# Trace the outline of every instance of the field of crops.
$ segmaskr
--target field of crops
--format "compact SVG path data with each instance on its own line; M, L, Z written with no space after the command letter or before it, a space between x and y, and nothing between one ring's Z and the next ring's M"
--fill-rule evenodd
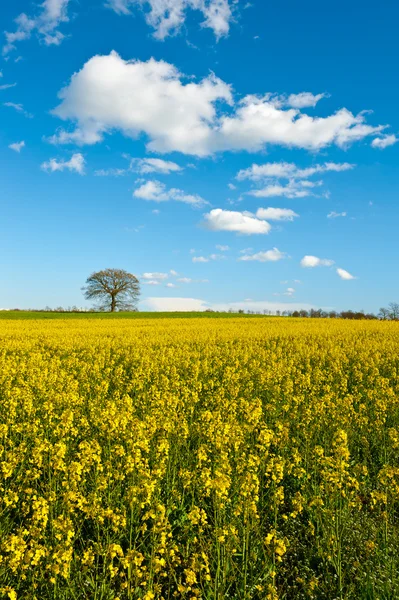
M0 598L36 600L144 600L199 599L208 600L357 599L395 600L399 597L399 323L252 318L248 319L174 319L1 320L0 334Z

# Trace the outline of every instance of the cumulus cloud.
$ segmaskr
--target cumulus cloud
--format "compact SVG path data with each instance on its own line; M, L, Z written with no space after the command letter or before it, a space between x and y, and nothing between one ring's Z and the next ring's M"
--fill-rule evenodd
M230 249L231 248L227 245L216 245L216 248L222 252L229 251Z
M322 259L318 257L310 255L307 255L302 258L301 263L300 263L302 267L308 268L312 268L322 266L332 266L334 263L334 261L329 259Z
M269 207L267 208L259 208L256 213L256 217L260 219L280 221L293 221L293 219L300 216L291 209L286 209Z
M251 214L246 212L230 211L218 208L212 210L207 214L205 216L205 224L207 228L213 231L230 231L245 235L258 234L268 234L271 228L270 224L266 221L259 219Z
M270 262L275 262L287 258L287 254L277 249L279 248L273 248L273 249L266 251L253 254L245 254L237 260L243 261L247 261Z
M18 153L20 153L22 148L26 147L25 146L25 141L20 141L22 142L16 142L9 145L8 147Z
M347 271L341 268L337 268L337 270L336 271L340 278L344 280L352 280L356 278Z
M157 272L147 272L142 274L142 279L147 280L164 280L168 278L168 274L167 273Z
M383 137L378 137L374 139L371 143L372 147L380 149L384 149L389 146L396 144L399 140L397 136L393 134L391 135L386 135Z
M316 150L333 144L344 146L382 131L385 127L367 125L365 111L355 115L345 108L325 117L312 117L295 108L284 107L268 94L263 96L247 95L238 104L234 104L231 86L212 74L198 82L185 78L176 67L163 61L125 61L115 52L105 56L93 56L79 72L74 74L70 82L58 95L62 102L52 112L61 119L75 123L75 129L71 131L60 130L49 140L55 143L93 144L102 140L105 134L119 131L129 137L135 138L144 133L148 138L147 149L161 153L176 151L197 156L206 156L219 151L236 150L259 151L269 144Z
M52 158L48 161L42 163L41 168L46 171L51 172L61 171L68 170L83 175L85 167L85 159L81 153L76 153L67 161L63 160L59 160Z
M155 30L153 35L156 39L163 40L168 36L177 34L186 20L186 13L188 9L199 10L205 19L202 23L202 27L206 27L212 29L216 37L219 38L228 34L230 25L233 18L231 4L230 0L108 0L107 5L119 14L125 15L130 14L132 8L137 6L147 10L145 14L146 23Z
M327 218L334 218L345 217L347 216L347 212L339 212L331 211L327 216Z
M287 103L291 107L299 109L309 107L314 107L322 99L329 96L324 93L315 95L309 92L303 92L298 94L292 94L288 96Z
M47 45L59 45L65 37L58 29L61 24L68 21L67 11L70 0L45 0L40 6L41 11L35 16L29 16L22 12L15 20L17 27L14 32L5 32L6 43L3 47L3 55L5 56L16 48L16 43L25 40L29 39L34 31L38 36L40 41Z
M201 196L197 195L187 194L182 190L175 188L167 189L164 183L154 180L149 180L143 184L133 192L133 196L149 201L161 202L170 201L172 200L189 204L195 207L200 207L209 204Z

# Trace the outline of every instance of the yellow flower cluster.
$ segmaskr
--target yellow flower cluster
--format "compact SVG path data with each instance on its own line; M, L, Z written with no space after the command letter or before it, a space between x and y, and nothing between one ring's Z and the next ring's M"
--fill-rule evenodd
M90 600L223 600L399 598L399 325L394 322L365 322L276 318L226 319L142 319L1 321L0 344L0 598L15 600L80 598Z

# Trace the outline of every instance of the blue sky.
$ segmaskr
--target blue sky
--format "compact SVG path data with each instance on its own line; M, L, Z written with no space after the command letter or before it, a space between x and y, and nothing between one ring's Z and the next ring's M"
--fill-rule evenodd
M137 274L142 284L141 309L159 310L243 307L255 310L318 307L373 310L399 299L397 226L399 217L397 168L399 151L397 6L393 3L291 1L239 0L46 0L43 4L20 0L0 5L3 35L0 86L0 148L2 169L0 239L2 281L0 308L86 305L80 290L90 272L114 266Z

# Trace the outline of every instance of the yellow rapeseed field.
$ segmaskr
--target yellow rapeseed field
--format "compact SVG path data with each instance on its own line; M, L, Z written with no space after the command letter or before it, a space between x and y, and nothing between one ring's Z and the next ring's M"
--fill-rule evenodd
M296 319L181 319L2 321L0 333L0 599L170 600L175 598L191 600L360 599L399 599L399 323Z

